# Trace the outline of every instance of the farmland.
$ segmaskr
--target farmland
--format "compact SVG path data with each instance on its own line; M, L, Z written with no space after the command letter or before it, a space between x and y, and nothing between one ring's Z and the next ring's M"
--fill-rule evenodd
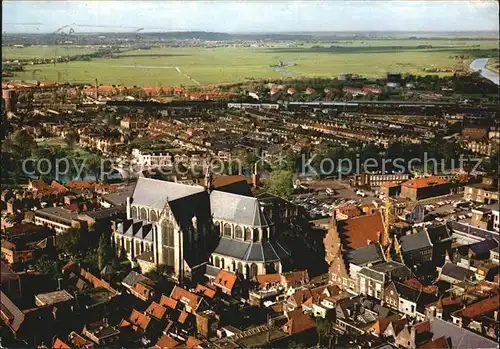
M91 46L65 46L59 45L57 46L42 45L38 46L18 47L2 47L2 59L4 60L45 58L51 58L59 56L71 56L83 54L88 54L97 50Z
M493 49L498 49L498 43L494 40L369 40L311 43L292 43L280 42L264 47L230 47L202 48L198 47L172 48L165 47L122 52L109 58L97 58L90 61L76 61L58 64L26 66L24 72L17 73L14 78L77 82L93 82L96 77L103 84L146 85L158 86L201 85L237 82L249 79L276 79L282 77L334 77L343 72L350 72L371 77L382 77L387 71L396 71L415 74L429 74L423 69L452 69L460 66L466 68L473 58L490 55ZM37 55L36 49L40 49L39 56L54 54L54 48L48 47L4 48L2 57L17 58ZM69 47L63 48L59 47L58 52L85 50L90 48ZM285 67L279 71L274 68L281 60ZM431 74L448 75L452 72L440 72Z

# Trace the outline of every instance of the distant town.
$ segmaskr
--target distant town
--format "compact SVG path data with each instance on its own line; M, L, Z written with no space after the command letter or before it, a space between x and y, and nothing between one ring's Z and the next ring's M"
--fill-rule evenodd
M129 84L116 79L114 83L92 71L81 82L61 73L56 79L41 79L54 65L81 63L89 70L96 61L126 52L113 39L88 36L82 44L59 31L54 34L61 40L54 45L50 36L9 36L6 46L21 50L47 44L60 50L69 45L91 45L91 50L74 46L75 55L2 59L1 256L1 299L0 344L7 348L192 348L221 349L244 348L355 348L392 349L499 348L499 157L498 72L483 51L452 56L454 65L407 71L388 71L376 76L358 70L318 77L293 74L307 63L278 59L264 68L277 76L209 84L175 65L173 75L189 83ZM274 48L285 43L290 51L306 44L308 50L324 50L314 39L300 35L289 38L218 37L217 42L205 32L174 40L176 45L202 50L215 47ZM165 41L151 36L141 41L143 52L165 47ZM327 53L347 49L328 46ZM136 43L139 30L128 39Z

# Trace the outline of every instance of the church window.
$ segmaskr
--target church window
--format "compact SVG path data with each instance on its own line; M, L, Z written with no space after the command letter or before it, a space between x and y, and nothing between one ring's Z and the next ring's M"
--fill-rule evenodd
M226 223L225 225L224 223L224 228L223 235L226 237L231 237L231 235L232 229L230 224Z
M235 238L238 239L243 239L243 231L242 227L238 226L236 226L235 229Z

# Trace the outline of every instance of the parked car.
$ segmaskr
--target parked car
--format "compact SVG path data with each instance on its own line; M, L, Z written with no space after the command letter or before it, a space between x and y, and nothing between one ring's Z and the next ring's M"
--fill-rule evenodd
M366 196L366 193L361 190L357 190L359 191L356 191L356 195L358 195L364 197Z

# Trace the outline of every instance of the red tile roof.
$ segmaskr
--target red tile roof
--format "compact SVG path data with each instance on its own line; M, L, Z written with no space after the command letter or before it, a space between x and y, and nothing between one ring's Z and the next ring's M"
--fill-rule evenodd
M430 177L426 177L416 178L402 183L402 186L410 188L414 188L419 189L432 186L447 184L448 182L447 180L436 176L428 176Z
M499 309L500 305L499 300L500 299L498 293L492 297L488 298L472 304L467 307L461 311L462 316L470 318L473 318L480 315L484 315Z
M420 289L424 286L415 278L411 278L407 280L406 279L405 284L408 286L413 288L421 290Z
M379 319L371 326L374 330L375 334L379 335L385 331L391 322L399 320L399 316L396 314L383 318Z
M66 187L74 190L75 189L91 189L95 188L96 184L96 182L92 181L78 181L74 180L76 181L70 181L66 183Z
M200 284L198 284L195 290L195 293L200 294L207 297L211 298L215 298L214 297L216 293L216 290Z
M261 287L265 287L267 283L268 284L279 284L281 280L281 275L276 273L272 274L258 275L256 277L256 281Z
M133 325L130 322L125 319L122 319L119 325L119 327L127 327Z
M178 346L179 346L179 342L172 338L167 335L163 335L163 336L159 338L155 345L155 348L162 349L174 348Z
M160 320L164 317L167 310L166 308L162 306L158 303L153 301L146 310L145 312L155 318Z
M303 307L309 308L313 308L312 307L314 303L314 299L315 298L311 297L306 300L306 301L302 303L302 308L303 306L302 310L303 309L305 308Z
M79 271L79 266L73 261L69 261L69 262L65 264L62 268L63 273L72 271L76 273Z
M418 334L427 332L431 332L431 328L429 320L424 322L418 323L415 326L415 332Z
M200 301L200 297L197 295L190 292L189 291L177 286L175 286L171 293L170 298L173 298L174 300L181 301L196 310Z
M168 333L173 325L174 324L173 320L168 320L167 325L163 331L163 333Z
M50 187L49 185L42 180L32 180L31 182L31 186L34 190L41 191L47 191Z
M284 309L284 304L282 303L277 303L273 305L272 304L271 308L274 312L279 313L283 313Z
M214 285L218 286L219 287L224 288L230 291L232 290L235 284L237 279L237 275L221 269L214 281Z
M134 286L133 290L139 294L147 299L149 299L152 289L146 285L140 282L139 282Z
M191 336L190 335L186 341L185 346L186 349L194 349L198 348L198 347L202 342L194 337Z
M56 338L52 346L53 349L71 349L71 347L60 339L58 338Z
M160 300L160 305L166 307L173 309L176 309L177 305L177 300L171 298L164 295L163 294Z
M299 306L299 307L305 302L312 297L312 295L311 291L306 289L307 290L300 290L292 294L290 297L294 299L297 306Z
M438 292L438 287L434 285L430 285L428 286L423 286L422 289L423 292L429 294L437 294Z
M437 307L442 308L446 306L460 304L462 304L463 300L461 297L451 298L453 297L448 297L444 298L440 298L436 303Z
M182 311L179 316L178 321L179 322L183 324L184 324L189 315L187 312L183 311Z
M442 336L438 338L427 342L420 345L419 348L422 349L449 349L451 348L446 337Z
M297 334L302 332L316 327L316 323L312 317L308 315L303 313L302 310L295 310L287 314L288 320L287 324L283 325L282 330L290 335Z
M53 180L51 184L51 187L55 190L60 193L65 193L67 190L67 188L63 185L54 180Z
M248 183L252 183L252 182L251 178L248 178L242 175L231 175L229 176L222 176L214 178L213 183L214 188L216 188L224 186L242 181L246 181Z
M392 322L393 329L396 336L403 330L408 323L408 320L404 318Z
M379 236L384 230L384 226L381 214L378 212L375 214L351 218L341 222L339 231L344 235L347 246L351 248L357 248L365 246L368 244L368 240L371 242L379 241Z
M71 343L71 347L74 348L90 348L94 347L94 344L75 332L71 332L68 338Z
M345 204L338 207L337 208L337 212L341 214L345 215L349 218L351 218L356 217L361 215L361 210L355 205L349 204Z
M147 331L146 330L151 320L152 319L148 316L134 309L133 309L131 314L128 319L128 321L136 332L139 329L143 331Z

